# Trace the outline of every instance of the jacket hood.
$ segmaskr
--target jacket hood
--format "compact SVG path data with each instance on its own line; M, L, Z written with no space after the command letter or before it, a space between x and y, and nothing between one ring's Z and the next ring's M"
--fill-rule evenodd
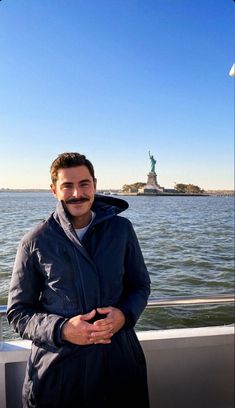
M125 200L121 199L111 196L107 196L99 194L95 194L95 199L91 209L95 212L97 213L104 212L107 214L112 215L118 214L126 210L129 206L129 205Z
M93 222L93 225L98 223L106 219L117 215L127 209L129 205L125 200L113 197L106 196L97 194L95 194L95 198L91 208L91 210L95 212L96 216ZM67 235L74 241L75 236L77 242L77 239L71 220L69 213L67 211L63 201L58 201L55 213L53 215L55 220L59 223Z

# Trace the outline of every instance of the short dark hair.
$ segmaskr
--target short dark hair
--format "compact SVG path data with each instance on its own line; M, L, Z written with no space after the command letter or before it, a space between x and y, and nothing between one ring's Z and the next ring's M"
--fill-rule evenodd
M53 161L50 168L50 173L52 182L55 186L55 184L58 178L58 173L59 169L63 168L67 168L85 165L88 169L94 181L95 181L94 167L93 166L91 162L87 159L85 155L80 154L76 152L64 152L66 153L59 154L57 158Z

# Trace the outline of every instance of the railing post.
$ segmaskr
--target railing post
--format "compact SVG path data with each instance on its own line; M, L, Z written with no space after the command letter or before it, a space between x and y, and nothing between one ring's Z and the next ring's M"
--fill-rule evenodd
M3 329L2 320L3 316L5 316L6 315L7 307L6 305L0 305L0 350L3 343Z
M0 313L0 350L3 342L3 338L2 323L2 316Z

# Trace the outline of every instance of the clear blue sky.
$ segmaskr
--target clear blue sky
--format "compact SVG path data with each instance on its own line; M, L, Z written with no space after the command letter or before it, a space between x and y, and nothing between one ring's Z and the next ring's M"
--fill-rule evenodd
M234 79L228 75L234 60L234 2L230 0L46 0L42 1L22 0L1 0L0 5L0 144L1 151L0 170L0 188L49 188L49 166L57 154L66 151L77 151L86 155L94 163L99 188L121 188L123 184L147 180L147 174L150 170L149 149L157 161L156 169L159 184L166 188L173 188L175 183L196 184L205 189L233 189L234 97Z

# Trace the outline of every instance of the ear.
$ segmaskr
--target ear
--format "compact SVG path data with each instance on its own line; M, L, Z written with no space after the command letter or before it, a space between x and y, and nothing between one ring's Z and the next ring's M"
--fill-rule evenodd
M51 184L50 187L51 191L55 198L56 197L57 197L55 185L54 187L54 184Z
M95 177L94 182L94 187L96 193L97 182L97 179Z

